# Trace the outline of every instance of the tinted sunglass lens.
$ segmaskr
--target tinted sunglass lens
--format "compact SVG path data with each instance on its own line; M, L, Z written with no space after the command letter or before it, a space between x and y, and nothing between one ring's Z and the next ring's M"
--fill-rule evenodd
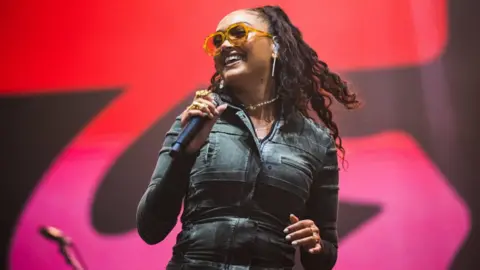
M247 34L247 31L244 26L238 25L229 30L228 33L229 37L233 39L240 39L245 38Z
M222 35L218 34L216 35L215 35L211 38L212 40L213 45L215 48L219 48L222 44L224 40Z

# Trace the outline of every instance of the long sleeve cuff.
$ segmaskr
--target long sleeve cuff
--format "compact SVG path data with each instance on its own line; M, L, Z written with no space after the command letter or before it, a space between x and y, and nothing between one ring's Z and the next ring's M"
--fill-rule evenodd
M337 247L330 242L323 240L321 242L322 249L320 253L316 254L310 254L309 252L302 250L301 258L302 264L305 270L329 270L333 268L336 262L337 258Z

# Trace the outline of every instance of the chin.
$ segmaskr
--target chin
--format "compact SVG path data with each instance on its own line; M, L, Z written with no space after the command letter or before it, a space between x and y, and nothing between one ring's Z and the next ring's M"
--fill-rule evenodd
M242 64L241 66L229 68L230 69L224 69L224 73L223 71L222 76L224 78L225 82L226 85L235 87L236 85L243 84L242 82L244 82L247 78L248 72L245 67Z

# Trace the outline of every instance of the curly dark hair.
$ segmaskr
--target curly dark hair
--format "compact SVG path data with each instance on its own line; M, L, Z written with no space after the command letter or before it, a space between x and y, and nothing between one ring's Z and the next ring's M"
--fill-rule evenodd
M289 114L296 109L309 118L308 109L309 103L320 119L330 131L341 154L341 158L344 162L345 153L337 124L333 120L331 108L332 102L332 97L349 110L357 108L361 105L355 93L351 92L348 87L346 81L342 80L339 75L330 71L326 63L320 60L316 52L305 42L299 29L293 25L286 13L279 6L263 6L249 9L268 22L270 27L269 31L276 39L279 45L279 57L276 62L275 75L276 92L280 98L286 114ZM212 77L209 89L217 92L221 79L220 74L216 72ZM288 119L289 115L283 115Z

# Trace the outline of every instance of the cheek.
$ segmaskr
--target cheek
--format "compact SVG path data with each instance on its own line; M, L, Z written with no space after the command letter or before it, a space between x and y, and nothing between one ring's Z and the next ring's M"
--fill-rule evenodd
M254 46L251 48L249 48L249 55L252 61L258 64L262 63L267 64L270 62L271 58L271 51L268 47L262 46ZM250 63L250 58L249 61Z
M272 55L272 51L271 44L268 42L266 38L260 38L252 40L252 41L245 44L246 49L253 55L255 55L256 58L265 60L270 59Z

